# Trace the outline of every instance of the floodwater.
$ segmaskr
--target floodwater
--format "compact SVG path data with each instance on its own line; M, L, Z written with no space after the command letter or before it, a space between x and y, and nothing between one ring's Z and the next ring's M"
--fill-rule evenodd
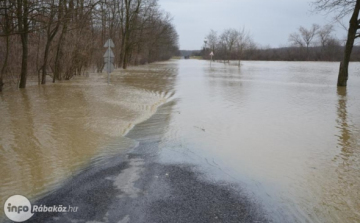
M169 148L176 150L178 154L185 154L182 159L175 155L169 158L164 154L164 160L180 161L191 160L193 156L201 157L210 166L215 166L222 170L223 174L244 185L245 189L256 195L276 222L360 222L360 63L351 63L349 85L347 89L336 87L338 63L314 62L259 62L243 61L241 67L214 63L210 66L209 61L178 61L179 72L176 90L179 99L168 131L164 138L164 149Z
M112 85L107 85L107 75L97 74L92 74L88 77L78 77L73 80L37 87L35 81L30 81L29 86L23 90L6 89L0 96L0 181L0 202L2 205L9 196L20 194L32 199L36 198L61 186L63 181L74 175L91 164L101 165L102 161L127 149L136 146L137 142L123 136L135 125L147 119L156 112L157 107L167 101L174 94L170 90L175 78L172 71L166 67L149 65L151 66L130 69L125 72L112 74Z
M105 76L95 74L70 81L41 87L32 86L23 91L6 91L0 98L0 170L1 187L0 194L1 204L9 195L18 194L35 197L61 185L62 181L84 168L90 163L101 165L101 161L138 144L125 136L132 127L155 113L159 105L172 100L171 114L159 145L161 162L178 163L189 163L197 165L211 177L238 183L262 205L274 222L360 222L360 63L351 63L348 89L336 87L338 63L316 62L260 62L244 61L240 66L197 60L173 60L171 61L133 68L125 72L121 71L112 75L112 85L107 85ZM219 170L216 177L213 169Z

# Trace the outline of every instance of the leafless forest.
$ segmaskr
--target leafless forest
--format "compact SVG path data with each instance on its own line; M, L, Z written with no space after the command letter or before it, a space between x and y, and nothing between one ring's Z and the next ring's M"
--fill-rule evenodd
M0 91L4 84L18 84L20 88L25 88L27 77L37 80L39 84L45 84L47 75L51 77L53 82L57 80L67 80L76 75L82 75L89 67L101 72L104 65L103 55L105 51L103 45L109 37L115 42L114 54L116 66L126 69L128 65L135 65L168 59L178 51L178 36L171 22L171 16L161 10L156 0L73 0L0 0Z
M290 43L290 47L286 47L275 49L263 48L259 48L245 31L246 30L239 31L232 29L225 30L220 36L214 31L210 32L205 39L205 45L200 55L204 58L209 58L209 52L211 51L216 54L212 59L225 61L234 60L238 60L240 65L240 59L263 60L307 61L341 61L340 65L337 85L343 87L347 87L349 61L360 61L359 53L360 47L355 45L355 40L360 37L360 21L359 17L360 9L360 0L350 0L346 1L340 0L314 0L312 3L315 11L320 12L332 13L334 17L332 24L326 25L322 27L314 23L310 28L300 26L297 32L291 33L288 39ZM342 41L336 38L332 35L333 31L333 23L334 23L340 23L347 32L347 38ZM339 22L345 17L351 15L348 25ZM206 45L209 44L209 49Z
M212 59L225 61L232 60L261 60L284 61L339 61L343 58L344 44L344 40L337 39L333 34L334 30L334 26L329 24L322 27L314 23L312 26L308 28L301 26L288 36L289 43L286 46L278 48L262 47L255 43L249 31L245 30L227 29L219 34L212 29L207 36L206 35L204 46L201 53L205 58L210 58L209 53L212 51L215 55ZM355 45L351 60L360 61L360 48Z

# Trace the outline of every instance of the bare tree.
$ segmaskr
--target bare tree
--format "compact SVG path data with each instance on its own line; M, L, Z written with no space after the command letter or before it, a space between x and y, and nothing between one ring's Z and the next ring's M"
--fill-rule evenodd
M110 1L96 0L0 0L0 45L6 47L0 47L1 68L0 85L1 91L2 79L6 73L20 72L20 83L19 87L24 88L26 84L27 75L38 74L39 84L45 84L48 71L53 73L53 81L63 79L68 80L77 75L82 75L86 69L95 64L98 71L102 72L103 62L103 44L107 38L112 38L115 44L114 53L119 56L116 64L125 68L129 65L169 59L174 53L178 52L178 37L175 29L171 22L171 16L161 10L156 0L116 0ZM17 67L21 62L21 70ZM33 56L29 57L30 52Z
M256 48L256 47L250 36L248 32L244 28L239 31L235 29L227 29L218 37L216 32L212 29L206 37L209 43L210 48L215 52L216 50L215 57L221 59L225 61L234 60L238 60L240 66L240 61L242 57L245 50L251 47Z
M227 29L221 34L220 39L220 44L223 48L223 50L225 54L226 59L229 63L230 58L231 60L231 55L233 51L236 46L238 40L239 34L240 33L236 30L234 29Z
M50 0L48 4L47 4L49 12L48 13L49 17L45 19L46 31L46 35L47 39L44 54L42 69L42 77L41 84L45 84L46 82L47 69L49 53L50 47L53 40L59 29L61 21L63 14L63 4L64 4L63 0L58 0L60 1L55 2L55 0Z
M328 45L329 41L333 39L331 35L333 31L333 26L331 25L326 25L319 29L319 31L317 33L321 46L324 47L327 45Z
M236 47L236 51L238 62L238 66L240 67L241 62L241 58L243 54L244 50L245 50L250 46L251 40L249 33L243 28L242 30L238 32L237 36Z
M17 8L18 30L20 34L22 46L22 60L20 78L20 83L19 87L21 88L25 88L26 86L27 73L28 57L28 45L29 23L29 18L30 8L28 0L17 0L17 5L16 3Z
M293 45L301 47L306 47L306 58L309 59L309 48L313 41L315 36L316 36L318 29L319 31L320 26L314 23L310 29L303 28L305 27L300 26L297 33L294 33L290 34L289 39L289 40Z
M339 19L344 17L352 13L353 13L357 0L314 0L313 4L315 8L315 11L324 11L332 13L335 13L335 19Z
M214 53L216 45L217 44L218 40L217 32L213 30L211 30L209 34L206 37L207 41L208 39L209 46Z
M2 90L2 88L4 84L3 82L3 78L7 70L8 61L10 44L10 36L12 32L13 32L15 28L12 24L12 18L13 14L14 4L12 1L8 0L4 0L0 2L0 8L1 12L0 14L0 18L3 17L0 20L0 25L2 32L0 36L5 37L5 41L6 43L4 60L0 71L0 93Z
M292 45L300 47L304 47L305 45L305 44L299 33L296 32L289 35L289 42L293 43L292 44Z
M347 86L348 74L348 69L351 55L353 48L354 42L356 38L360 37L360 34L357 32L360 27L359 16L360 4L360 0L351 0L347 1L339 0L317 0L313 3L315 4L315 9L319 11L333 11L337 12L337 18L342 17L351 13L352 13L349 23L348 33L342 62L340 64L338 79L337 86Z
M71 12L68 8L68 0L63 0L63 2L62 7L59 7L59 15L62 14L63 19L62 23L62 27L58 41L56 49L55 59L54 66L53 82L54 84L56 79L61 80L61 67L60 62L63 55L63 43L65 39L66 34L68 30L68 25L69 21L71 18Z
M299 30L300 34L302 38L305 43L306 49L306 53L307 59L309 56L309 47L313 40L319 28L320 28L319 25L315 24L314 23L310 29L303 28L305 27L300 27Z
M123 61L122 62L123 69L127 68L129 56L131 49L129 42L130 42L130 36L133 29L132 30L132 26L136 21L137 15L139 14L141 3L142 5L142 0L124 0L125 6L124 4L125 10L125 22L123 28L123 33L122 52L123 52L122 57Z

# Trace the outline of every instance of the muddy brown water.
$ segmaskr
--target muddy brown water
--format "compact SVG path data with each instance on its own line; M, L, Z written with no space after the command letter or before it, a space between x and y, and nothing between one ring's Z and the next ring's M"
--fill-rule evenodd
M124 136L134 125L147 119L156 112L157 107L167 101L173 94L170 89L175 79L174 72L167 67L159 64L129 70L121 73L115 72L112 76L111 85L107 85L106 75L92 74L88 77L79 77L72 80L38 87L34 82L30 82L28 87L24 90L8 89L0 95L0 177L1 181L0 196L0 203L3 204L8 197L15 194L21 194L33 199L60 186L62 182L84 168L90 163L98 162L131 147L136 146L136 142Z
M220 169L229 179L240 184L260 201L275 221L312 222L360 222L360 63L351 63L348 89L335 87L338 63L316 62L258 62L244 61L240 68L233 64L211 63L199 60L173 60L166 62L132 68L128 71L117 71L112 76L112 84L108 86L104 75L93 74L70 81L44 86L31 86L24 90L7 90L0 97L0 175L1 183L0 198L2 203L12 194L20 194L34 198L61 185L63 181L87 166L91 162L99 162L137 145L136 141L126 137L126 133L135 125L155 113L159 105L172 100L176 100L168 126L160 144L163 162L192 162L199 165L199 159L204 160L204 164ZM168 155L167 151L176 151L176 155Z

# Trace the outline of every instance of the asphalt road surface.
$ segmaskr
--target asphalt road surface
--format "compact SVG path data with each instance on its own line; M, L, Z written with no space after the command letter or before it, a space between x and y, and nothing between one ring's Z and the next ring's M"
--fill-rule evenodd
M115 157L110 158L100 164L90 165L84 170L70 179L60 188L37 200L35 204L48 206L59 205L77 207L77 212L55 213L37 213L27 222L51 222L72 223L89 222L93 223L104 222L115 222L119 223L136 222L222 222L270 222L260 205L243 191L240 185L211 179L211 175L202 173L196 165L183 163L165 164L158 161L160 152L159 145L163 131L167 124L166 120L171 112L171 101L158 109L157 113L148 120L136 126L127 136L138 141L138 146Z

